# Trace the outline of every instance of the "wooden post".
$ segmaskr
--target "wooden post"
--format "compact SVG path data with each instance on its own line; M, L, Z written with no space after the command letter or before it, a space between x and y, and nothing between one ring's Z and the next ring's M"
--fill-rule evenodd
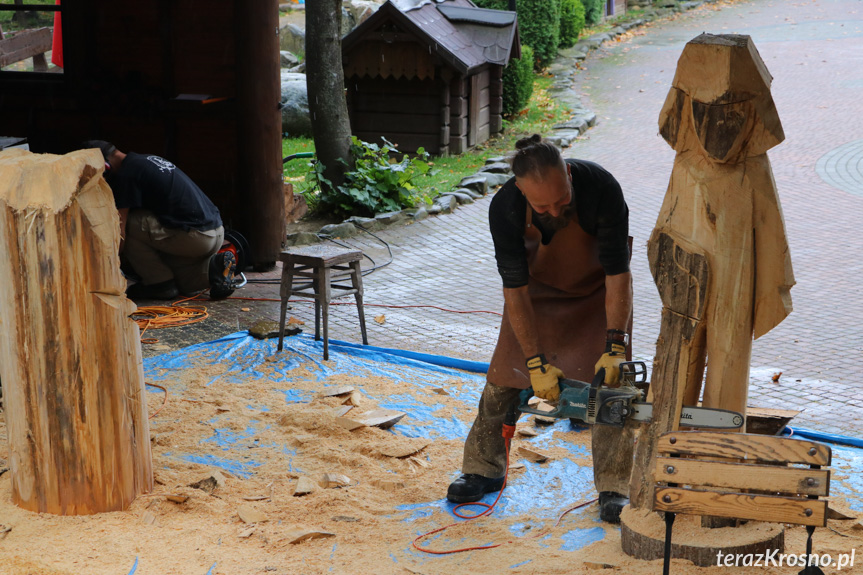
M241 219L251 247L253 261L258 269L265 269L275 264L285 241L286 222L285 222L280 113L278 107L280 99L278 21L278 0L256 0L252 2L236 2L237 30L237 81L239 172L235 193L245 194L248 199Z
M152 489L153 479L139 330L129 316L136 308L125 296L125 281L119 269L119 220L110 189L101 176L104 163L99 150L83 150L64 156L39 155L15 149L0 153L0 283L0 377L4 385L13 502L31 511L73 515L123 510L140 494Z

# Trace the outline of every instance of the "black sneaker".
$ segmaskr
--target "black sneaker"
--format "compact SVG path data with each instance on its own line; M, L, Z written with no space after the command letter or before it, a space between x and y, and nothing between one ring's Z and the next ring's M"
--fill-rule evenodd
M629 504L629 499L625 496L615 492L607 491L599 492L599 497L600 519L605 522L616 524L620 524L620 515L623 508Z
M146 285L140 282L134 284L128 287L126 291L127 298L135 299L169 300L175 298L179 295L179 291L173 279L154 284Z
M485 494L498 491L503 487L504 483L505 477L493 478L489 478L476 474L465 474L451 483L448 489L447 495L447 499L453 502L460 503L479 501Z
M221 299L226 298L234 292L233 281L236 270L236 260L234 254L229 251L215 253L211 258L209 265L210 299Z

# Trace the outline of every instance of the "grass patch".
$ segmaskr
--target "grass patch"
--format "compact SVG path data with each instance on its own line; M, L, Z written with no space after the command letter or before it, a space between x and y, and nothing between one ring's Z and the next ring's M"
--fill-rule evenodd
M484 164L487 158L504 155L514 150L515 142L520 138L536 133L545 135L550 133L552 126L567 120L571 117L570 111L554 102L548 95L547 91L553 82L552 76L537 76L534 85L534 92L526 109L513 118L505 119L503 132L495 135L486 142L471 149L460 155L433 157L433 162L436 173L428 178L422 178L421 183L424 192L431 196L453 189L461 179L473 173ZM304 189L305 175L308 171L309 160L296 159L284 165L285 179L293 183L296 191ZM314 141L310 138L289 138L283 140L283 151L284 157L294 153L314 151Z

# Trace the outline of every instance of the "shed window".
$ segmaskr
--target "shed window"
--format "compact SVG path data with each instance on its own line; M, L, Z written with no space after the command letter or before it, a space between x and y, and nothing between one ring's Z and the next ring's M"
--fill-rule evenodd
M0 2L0 73L14 72L63 73L62 10L59 0L15 0L15 2Z

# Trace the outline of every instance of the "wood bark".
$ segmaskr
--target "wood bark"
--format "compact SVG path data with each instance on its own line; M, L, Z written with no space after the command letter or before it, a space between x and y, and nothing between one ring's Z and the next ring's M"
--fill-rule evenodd
M308 100L317 160L324 165L324 175L334 187L343 183L348 167L353 165L350 148L351 130L346 100L341 45L341 0L317 0L308 4L306 8L306 64Z
M28 510L68 515L124 510L140 494L153 488L152 468L141 355L139 329L129 317L136 307L125 296L125 281L119 269L119 220L110 189L101 176L104 163L98 150L83 150L64 156L36 155L17 149L0 153L0 292L0 377L3 381L10 453L9 461L13 502Z

